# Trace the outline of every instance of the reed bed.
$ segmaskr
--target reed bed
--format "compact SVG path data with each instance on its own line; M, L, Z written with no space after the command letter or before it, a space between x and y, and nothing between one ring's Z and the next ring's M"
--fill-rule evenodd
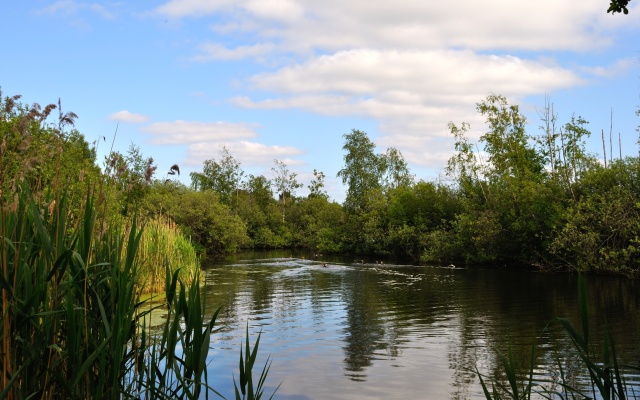
M97 228L93 199L89 194L80 208L79 218L69 219L66 196L45 200L43 205L36 204L26 185L22 185L18 201L11 204L2 203L0 217L0 289L2 297L0 320L0 399L180 399L208 398L220 394L207 385L207 364L211 334L215 332L216 314L205 319L199 277L196 273L189 284L180 279L180 269L171 270L168 262L164 262L165 302L157 307L165 310L167 318L160 334L151 335L144 322L150 310L140 298L141 289L136 283L147 259L139 255L143 234L134 218L129 227L110 227L105 231ZM250 365L241 363L239 377L243 385L253 385L251 369L259 341L253 347ZM261 397L265 374L264 370L255 387L242 388L241 392Z
M165 286L165 266L169 265L171 273L179 270L179 278L189 285L196 278L202 279L202 275L200 267L200 260L193 245L182 233L177 225L170 218L162 216L156 216L145 223L145 227L139 244L138 255L142 260L138 274L138 285L144 293L158 293L163 291Z

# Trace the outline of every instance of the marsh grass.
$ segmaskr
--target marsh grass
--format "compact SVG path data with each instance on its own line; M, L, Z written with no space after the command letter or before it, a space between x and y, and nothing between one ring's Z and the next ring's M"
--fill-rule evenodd
M91 149L78 131L66 132L78 116L71 112L63 112L61 102L41 108L38 103L26 107L18 103L20 95L5 99L0 91L0 399L117 399L121 398L164 399L193 399L218 393L207 385L206 358L217 315L205 320L203 299L200 292L199 264L193 248L172 222L165 219L152 220L147 224L120 212L124 204L118 198L129 199L135 196L122 196L117 179L127 177L101 172L95 163L95 148ZM153 311L167 313L160 332L149 325ZM145 183L150 180L155 169L150 158L144 174ZM142 300L141 292L164 291L163 295ZM53 109L58 109L58 123L46 123ZM250 370L240 371L245 379Z
M534 377L534 367L535 345L532 345L530 369L524 374L521 373L510 350L507 355L499 354L506 381L494 380L476 370L484 394L487 399L531 399L533 395L541 398L556 399L601 399L606 400L640 398L640 393L637 392L637 386L629 385L624 370L637 374L640 370L640 365L621 365L616 353L614 340L605 323L603 330L603 340L597 352L597 346L591 341L588 302L586 284L583 277L579 275L578 280L581 329L576 328L567 318L556 318L571 340L573 347L581 363L582 375L588 377L586 382L575 382L575 379L569 379L565 366L559 360L554 375L559 377L559 381Z
M125 227L96 228L96 215L92 196L88 194L80 209L79 218L68 219L66 196L59 196L56 202L44 201L51 207L42 207L32 198L27 185L22 185L18 200L12 208L2 204L0 227L2 313L0 317L2 328L0 335L0 399L108 399L131 398L156 399L193 399L220 394L207 385L207 363L211 334L215 333L216 314L205 320L199 275L195 273L189 285L180 278L180 270L171 270L170 262L164 261L165 302L151 308L141 298L141 288L137 284L140 271L149 260L138 255L143 235L135 218ZM167 317L160 333L152 334L146 318L153 308L166 309ZM240 371L241 379L251 382L251 366ZM255 392L261 393L262 376ZM251 354L257 352L257 342Z
M195 279L201 279L200 260L193 245L182 233L177 225L169 217L157 216L146 222L138 250L138 255L143 261L138 272L138 284L142 289L144 293L156 293L163 292L165 285L165 265L169 265L172 273L180 267L179 278L188 284Z

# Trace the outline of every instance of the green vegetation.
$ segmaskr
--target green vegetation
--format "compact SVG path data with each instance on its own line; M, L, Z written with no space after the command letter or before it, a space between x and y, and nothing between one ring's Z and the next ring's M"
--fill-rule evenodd
M172 274L167 263L164 273L166 303L155 308L165 308L166 317L161 334L150 334L150 326L145 326L145 316L151 311L140 298L142 286L138 284L140 272L148 261L137 252L143 235L135 220L125 229L111 228L99 236L96 231L95 208L90 196L84 204L82 217L75 225L67 224L67 197L60 197L56 206L40 211L26 185L23 186L15 209L2 211L2 274L0 284L2 288L1 343L0 364L2 368L0 398L23 399L34 397L47 398L109 399L126 398L172 399L197 398L202 393L218 393L207 385L206 361L217 313L208 321L204 320L204 307L198 275L188 284L178 278L179 270ZM241 380L251 382L251 365L240 370ZM256 342L251 356L254 361L258 346ZM259 389L266 377L266 370L259 381Z
M172 179L154 179L158 167L133 144L127 154L111 153L101 170L96 163L96 143L92 148L76 130L64 131L72 126L75 114L59 112L58 123L46 123L48 115L61 105L24 107L14 98L3 98L3 146L2 187L6 202L17 192L16 182L28 182L38 202L55 187L65 187L73 216L79 199L84 198L87 185L99 192L96 203L101 225L125 224L136 212L142 222L161 216L175 222L178 234L190 239L201 256L232 253L244 248L300 248L314 254L346 253L399 258L414 262L505 265L512 267L608 272L637 275L640 247L636 233L640 218L637 202L640 189L636 183L640 165L637 157L617 158L604 156L604 164L585 150L585 140L591 135L585 118L573 116L563 124L548 103L540 114L540 131L528 133L526 121L519 108L500 95L491 95L477 105L477 112L486 119L486 132L474 143L470 139L468 123L448 125L456 145L446 170L449 179L432 182L415 179L400 151L392 147L380 153L366 133L355 129L344 135L344 165L337 174L347 188L344 205L331 200L324 189L325 174L315 169L308 196L298 196L298 175L283 162L275 159L271 177L248 175L226 147L218 156L205 161L201 172L192 172L190 188ZM171 165L166 176L180 174L178 165ZM161 254L159 260L172 258L171 254ZM189 254L187 239L180 240Z
M245 224L231 209L228 205L222 203L217 193L211 190L199 191L192 190L178 183L169 182L161 183L156 181L149 186L149 193L142 208L146 215L165 215L177 223L183 233L194 241L196 245L208 254L216 254L234 252L245 244L248 240Z
M77 117L73 112L62 112L62 103L50 104L43 108L36 103L29 107L19 103L20 96L3 98L0 91L0 199L3 207L11 210L16 207L23 185L28 187L36 204L42 209L54 209L59 203L59 194L63 192L66 200L66 214L62 217L72 226L82 219L82 208L89 190L96 198L96 220L99 225L97 232L100 236L115 226L131 225L133 215L141 213L141 205L150 192L156 167L152 158L144 158L138 148L132 145L127 155L112 153L105 162L104 171L97 165L96 152L100 139L91 147L77 130L71 129ZM155 252L141 254L146 257L156 257L154 267L140 271L139 282L160 282L160 286L152 283L146 290L161 289L162 281L157 279L163 275L165 259L175 269L182 266L190 271L185 275L194 275L197 267L193 246L178 228L166 224L161 228L157 221L150 221L154 229L147 232L143 238L143 250L148 249ZM170 240L173 244L154 248L150 246L152 234L160 240ZM58 122L52 123L47 121L56 109L58 113ZM146 215L139 215L138 222L143 226L146 222ZM179 263L190 253L191 261L184 265ZM181 250L176 252L175 246ZM152 268L160 268L159 272Z
M607 13L611 13L613 14L622 12L626 15L629 12L627 7L630 1L631 0L611 0Z
M38 104L28 107L17 103L19 96L3 99L0 93L0 291L2 297L0 317L0 399L57 398L105 398L192 399L218 392L208 386L206 362L217 313L209 320L204 319L204 302L200 293L200 272L198 258L191 243L168 217L158 214L147 216L142 206L151 192L152 177L156 167L133 146L126 156L114 153L107 160L104 173L95 163L96 148L90 148L80 133L64 129L74 124L75 114L61 112L61 102L41 108ZM139 296L144 291L163 291L166 300L159 306L151 306ZM160 333L150 330L150 312L164 312L167 316ZM251 384L252 364L240 369L239 378ZM58 123L48 123L46 119L55 108L59 110ZM266 370L253 390L261 394ZM252 351L253 360L257 351L257 342Z
M148 221L143 230L138 251L138 257L142 258L141 268L138 272L138 285L144 293L159 293L164 290L165 282L165 265L172 266L180 266L179 276L185 283L190 284L195 278L201 278L200 261L195 249L191 243L181 232L177 225L167 217L157 216Z
M494 94L478 104L477 110L487 121L487 130L475 144L469 140L469 124L449 125L456 149L447 166L450 182L416 181L398 149L391 148L378 155L367 134L356 129L344 135L345 164L338 174L348 190L344 205L330 200L324 190L325 173L315 170L308 197L297 196L297 175L282 161L274 160L273 177L245 175L239 162L223 147L220 158L205 161L202 173L191 173L191 188L172 180L155 180L157 166L134 145L126 154L110 153L101 169L95 157L100 139L91 146L73 126L76 114L61 111L61 102L44 107L20 105L18 96L3 98L0 92L0 173L2 330L0 398L56 397L107 397L192 398L214 390L206 386L206 356L217 313L209 322L203 319L198 260L204 255L231 253L243 248L301 248L313 253L349 253L408 258L422 262L482 264L619 273L637 277L640 266L640 183L640 158L599 159L585 150L585 139L590 135L585 118L573 117L560 127L549 103L541 115L542 128L538 136L526 132L526 121L517 106ZM586 330L581 334L563 321L602 396L622 393L612 340L606 335L604 360L593 362ZM265 366L255 387L251 375L259 340L251 351L248 338L240 360L236 398L260 398L269 363ZM146 323L149 307L139 298L142 291L165 291L168 318L161 334L152 336ZM493 395L531 393L533 382L518 386L510 355L502 360L511 386L498 386ZM179 166L173 164L166 175L180 174ZM58 111L57 122L47 122L54 109ZM575 389L567 383L562 386L570 394Z
M640 369L636 366L628 366L620 365L616 353L614 339L604 325L603 342L600 347L601 354L597 354L596 348L590 339L589 329L590 325L586 285L583 278L579 275L579 297L581 332L573 326L569 320L564 318L558 318L558 322L562 325L572 342L584 369L584 375L589 377L589 382L575 382L569 378L570 372L563 369L563 365L558 361L558 371L547 375L560 377L559 381L549 378L539 378L534 375L535 346L532 347L530 364L527 371L523 372L518 366L518 362L510 350L507 355L500 355L505 382L495 380L491 381L491 391L484 381L490 378L481 374L476 370L485 396L488 400L495 399L530 399L533 394L546 398L560 398L564 399L585 398L616 399L635 398L637 394L632 387L627 385L626 374L636 374Z
M272 177L245 175L240 165L226 149L222 149L220 161L207 160L202 173L192 174L192 189L202 196L209 192L208 208L218 203L220 209L206 226L228 226L221 231L214 229L210 236L197 235L194 229L190 235L211 253L231 252L243 247L264 248L301 248L313 253L347 253L407 259L415 262L500 265L529 268L607 272L636 275L640 265L637 231L640 221L637 199L640 194L637 181L640 166L637 157L598 160L598 156L586 152L585 141L591 135L585 118L573 116L562 125L548 102L540 114L541 128L535 135L527 131L526 119L516 106L500 95L491 95L477 105L477 112L485 118L487 130L475 144L469 138L470 125L450 123L449 128L455 143L454 152L447 166L448 180L436 182L416 181L400 152L393 148L377 154L374 144L366 133L355 129L344 135L344 167L337 173L346 188L346 199L343 205L332 202L324 191L324 173L316 170L307 197L295 196L295 190L301 186L285 164L276 159ZM158 198L168 203L166 185L155 184L146 204L150 211L161 209ZM188 233L194 223L180 217L181 209L168 212ZM215 246L208 245L211 235L219 240Z

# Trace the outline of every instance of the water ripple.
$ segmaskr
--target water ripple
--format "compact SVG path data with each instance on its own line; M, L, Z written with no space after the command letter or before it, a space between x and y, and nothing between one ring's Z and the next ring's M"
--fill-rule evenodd
M475 366L488 375L501 368L496 350L506 351L509 345L513 351L526 359L535 340L537 356L534 373L538 377L550 377L559 354L573 346L560 327L551 323L557 315L576 316L575 285L573 280L509 272L331 262L325 267L318 260L291 258L248 259L208 269L206 281L208 301L224 306L219 319L224 329L213 337L211 375L223 374L236 369L238 345L243 340L247 322L252 339L262 330L260 353L273 359L269 382L284 382L278 394L293 398L297 396L321 399L394 398L482 398L482 392L473 370ZM607 307L626 311L618 318L608 315L612 328L625 333L616 343L622 355L628 354L631 360L638 360L637 335L628 335L624 330L630 319L639 327L637 308L625 309L639 303L636 293L622 305L616 304ZM633 382L640 382L638 374L630 373L627 378ZM223 393L232 393L230 387L223 387ZM577 360L567 359L568 366Z

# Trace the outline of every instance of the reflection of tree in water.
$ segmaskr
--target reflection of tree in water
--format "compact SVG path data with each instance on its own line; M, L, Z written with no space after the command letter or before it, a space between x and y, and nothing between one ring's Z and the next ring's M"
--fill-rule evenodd
M312 274L312 279L309 290L310 302L312 313L312 318L315 326L320 326L324 325L325 311L325 307L330 307L341 301L340 296L335 296L342 284L342 275L322 273L318 273Z
M239 316L271 313L275 326L293 322L295 311L306 307L303 299L308 298L314 324L321 331L327 312L335 318L332 322L342 325L344 375L352 381L365 381L379 370L366 372L379 361L385 369L398 357L397 366L404 366L401 351L410 359L418 353L435 345L428 337L445 338L449 372L451 376L449 398L464 399L479 394L479 383L473 367L496 379L503 379L503 371L496 350L506 353L511 348L525 370L530 360L531 346L535 338L537 348L535 356L536 374L543 374L552 381L561 378L549 372L560 360L569 379L582 379L581 365L565 332L558 325L552 330L547 326L555 316L565 316L578 323L576 278L572 276L554 276L506 271L448 269L413 267L348 268L339 272L321 269L297 274L279 274L286 267L277 265L266 268L255 266L209 271L208 284L216 282L216 290L209 292L208 302L225 305L221 318L227 322L236 320ZM588 285L595 343L601 345L602 327L605 316L616 340L616 350L633 359L640 359L637 346L640 321L640 306L635 282L594 278ZM432 361L424 359L425 366Z
M540 283L536 275L512 274L507 271L481 271L468 270L451 295L451 301L455 303L458 309L456 326L458 334L450 337L449 352L449 367L453 372L453 391L451 397L457 399L467 398L471 389L475 389L479 383L476 375L475 368L497 380L502 380L503 367L496 350L506 354L511 351L520 364L523 371L527 370L531 357L531 346L534 338L542 333L549 322L556 299L556 290L562 287L566 288L566 281L556 287ZM535 355L540 358L544 350Z
M355 271L347 276L343 289L347 312L344 343L346 377L355 381L365 381L367 376L364 372L377 359L389 360L398 358L400 354L400 346L410 340L411 335L404 331L412 326L407 321L407 312L413 316L417 307L425 302L419 298L420 294L408 279L414 276L405 273L395 274L390 278L381 271L366 269ZM427 316L421 321L432 320L432 316ZM385 280L390 284L384 285Z
M451 300L459 306L458 334L450 337L449 364L454 380L452 398L467 398L469 390L479 384L473 369L474 365L493 380L505 382L504 369L496 351L506 354L511 351L521 371L526 375L530 369L532 345L536 346L533 360L535 377L546 380L545 389L558 389L561 379L578 387L583 387L588 380L585 375L584 364L579 358L568 335L554 317L567 316L578 327L578 313L576 277L565 275L550 277L540 274L512 273L505 271L470 271L465 271L466 277L451 295ZM627 330L617 329L616 349L628 354L630 338L637 338L637 331L627 328L637 323L638 309L637 296L629 296L633 291L633 282L615 279L613 284L600 276L589 290L592 329L592 341L598 345L602 345L602 329L605 313L609 318L608 326L612 329L618 328L623 320ZM564 378L560 376L557 365L562 365Z
M481 323L487 321L472 321L466 318L458 317L460 328L460 334L449 336L449 350L448 355L449 369L453 371L453 390L451 394L451 399L466 399L469 395L469 390L477 381L476 375L473 366L477 365L478 360L487 360L490 356L487 348L483 346L481 337L477 328Z
M349 275L348 279L343 289L348 294L345 298L347 311L345 333L345 344L343 348L345 352L345 366L346 374L351 380L362 381L366 380L366 374L362 373L367 367L371 366L374 353L378 350L384 349L387 345L382 340L384 336L384 328L381 323L378 306L377 284L369 284L369 275L366 271L362 270Z

